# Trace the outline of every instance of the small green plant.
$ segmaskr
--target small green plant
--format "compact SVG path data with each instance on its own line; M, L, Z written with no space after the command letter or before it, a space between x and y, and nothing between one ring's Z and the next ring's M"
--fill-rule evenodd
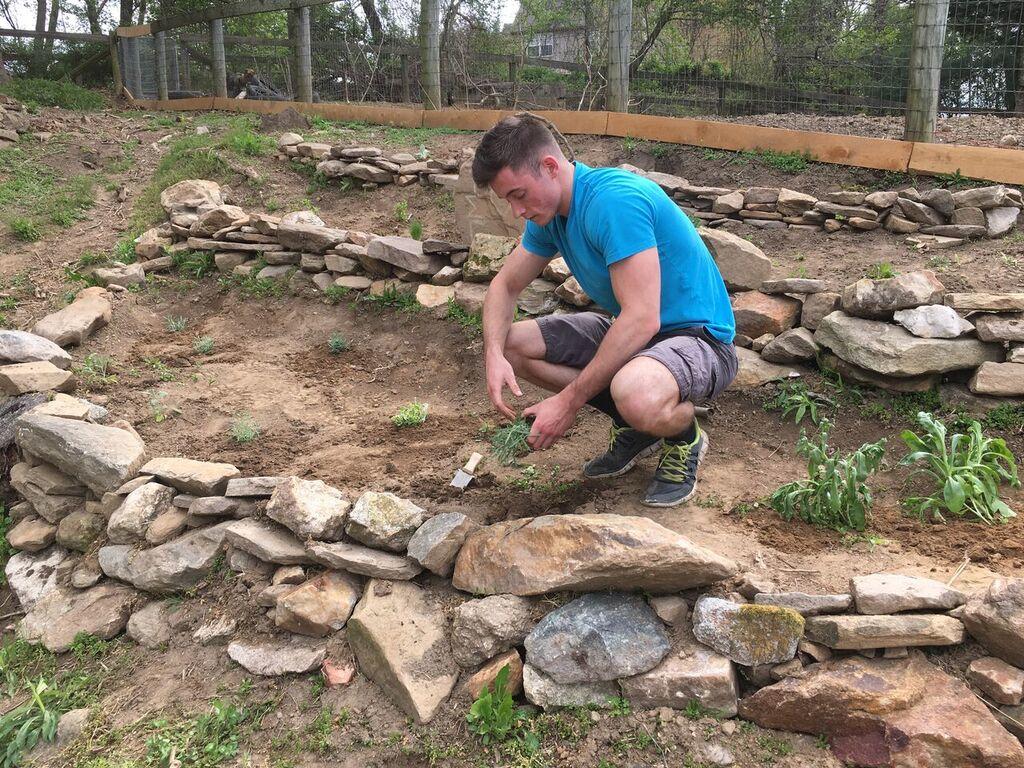
M6 579L5 568L8 561L15 551L6 538L7 533L13 524L5 504L0 500L0 589L6 585ZM0 673L6 672L4 661L2 653L0 653Z
M260 435L261 431L258 425L250 414L246 412L239 412L232 420L229 434L236 443L243 444L249 443L253 441Z
M176 380L176 376L172 368L165 363L161 359L154 357L143 358L143 363L157 374L158 379L163 382L168 382Z
M632 154L636 150L638 146L638 141L631 137L627 136L622 139L622 148L624 152L628 154Z
M101 264L108 261L108 257L104 254L94 251L83 251L80 255L77 261L77 267L79 269L94 265Z
M152 417L155 423L162 423L172 416L180 413L180 410L175 407L168 407L166 401L169 394L165 391L153 391L149 393L148 401L149 409Z
M41 238L41 233L37 225L30 220L24 217L14 217L9 222L9 226L12 233L16 239L26 242L35 242Z
M168 316L165 321L165 324L168 331L172 333L176 333L184 330L187 325L187 319L182 316Z
M272 137L256 133L249 125L240 125L229 130L225 135L221 144L226 148L242 156L257 157L270 154L274 149L275 143Z
M199 279L215 271L216 267L213 252L186 250L172 254L172 263L181 274L192 278Z
M403 405L392 418L392 423L397 427L402 428L418 426L424 423L428 414L428 404L417 401Z
M395 205L394 212L394 216L397 221L404 223L410 221L411 217L409 210L409 206L407 200L402 200Z
M350 289L346 287L332 284L327 287L322 293L329 303L333 305L339 303L350 295Z
M750 154L761 160L764 164L789 173L800 173L806 170L811 160L810 153L789 152L790 153L759 149Z
M262 715L260 709L241 708L218 700L213 702L211 710L196 717L173 721L158 719L151 722L149 727L155 732L146 739L146 764L162 767L177 766L189 766L193 768L212 768L232 758L237 754L240 728L247 722L256 722Z
M623 697L611 697L608 699L609 713L614 717L624 717L629 716L632 712L631 706L629 700Z
M467 312L464 308L457 304L454 298L449 298L447 304L446 318L455 322L463 328L468 333L473 336L478 335L482 333L482 319L479 314Z
M415 240L421 240L423 235L423 222L417 219L412 219L409 224L410 237Z
M126 264L134 263L136 260L134 236L130 234L118 240L114 248L112 260Z
M491 437L492 452L502 465L509 466L522 456L526 455L529 451L527 440L531 430L531 423L520 417L507 426L496 430Z
M892 264L887 262L882 262L870 265L865 273L867 278L872 279L885 279L894 278L897 273Z
M507 664L499 672L494 681L493 690L489 686L484 689L473 703L466 717L469 729L485 747L493 742L500 743L515 737L526 719L526 714L514 705L513 698L507 687L510 672Z
M807 479L787 483L776 490L769 498L770 504L787 522L797 516L812 524L844 531L851 529L864 531L871 502L871 494L866 482L867 478L879 468L884 457L885 438L875 443L866 443L849 455L843 457L828 447L827 439L832 426L830 420L824 419L820 422L818 438L812 442L803 430L797 445L797 453L807 459Z
M26 683L30 696L26 702L0 716L0 768L12 768L21 764L23 754L29 752L41 741L51 742L55 739L60 713L51 707L57 698L56 691L41 678L35 683Z
M346 351L350 348L350 344L343 334L339 332L333 332L328 341L328 347L331 353L336 355Z
M900 435L910 452L899 463L905 466L924 464L912 474L923 474L932 479L934 490L930 496L909 498L904 502L907 508L922 519L930 516L939 521L945 522L944 512L960 517L967 517L989 524L1006 521L1017 515L999 496L999 485L1005 482L1016 488L1020 486L1015 458L1002 438L988 438L984 436L980 422L972 419L966 433L954 433L947 439L947 426L928 412L918 412L917 421L923 431L921 436L907 429Z
M709 711L696 699L692 699L687 702L686 707L682 710L682 714L688 719L693 720L698 720L708 715Z
M111 357L96 353L88 353L80 365L75 369L79 376L91 385L97 386L115 384L118 378L111 373Z
M417 301L414 294L399 290L393 285L388 285L378 295L365 294L360 300L376 307L394 309L407 312L418 312L422 307Z
M110 649L111 643L87 632L80 632L74 638L70 647L71 652L79 663L92 659L97 659L107 654Z
M194 339L192 347L194 352L198 354L208 355L213 351L215 342L212 336L201 336Z
M942 187L949 188L963 188L971 186L974 182L962 174L959 168L951 173L940 173L935 176L940 182Z
M835 403L822 395L810 391L805 383L801 381L783 383L778 389L774 397L765 403L764 409L769 411L782 410L784 418L793 413L794 423L799 424L805 416L809 416L812 422L817 425L820 421L818 411L819 405L826 405L834 407Z

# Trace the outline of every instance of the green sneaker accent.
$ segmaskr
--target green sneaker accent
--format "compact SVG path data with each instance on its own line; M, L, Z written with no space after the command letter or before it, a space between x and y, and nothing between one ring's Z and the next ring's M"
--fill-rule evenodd
M604 454L587 462L582 469L586 478L593 479L615 477L626 473L641 459L654 453L661 442L661 438L643 433L627 426L618 426L613 423L610 430L608 449Z
M690 443L684 443L665 441L661 457L652 482L648 487L642 502L645 506L658 507L674 507L687 501L694 495L696 488L697 470L706 453L709 444L705 433L697 424L697 437Z

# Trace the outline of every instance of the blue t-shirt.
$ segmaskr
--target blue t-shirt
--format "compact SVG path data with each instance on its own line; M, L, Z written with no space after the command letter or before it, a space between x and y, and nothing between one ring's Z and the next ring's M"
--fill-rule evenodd
M521 244L527 251L547 259L561 253L585 292L600 306L617 316L622 310L613 292L608 266L648 248L657 247L661 270L661 332L703 325L718 340L731 344L735 334L735 321L726 288L716 264L690 220L656 183L628 171L612 168L593 169L576 161L569 217L558 215L543 228L527 220Z

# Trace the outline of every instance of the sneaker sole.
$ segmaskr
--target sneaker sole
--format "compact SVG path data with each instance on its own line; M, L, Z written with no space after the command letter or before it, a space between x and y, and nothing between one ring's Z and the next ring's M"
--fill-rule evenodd
M632 469L638 461L653 454L660 448L663 441L659 440L636 454L628 463L618 470L612 472L600 474L588 474L584 466L583 474L586 479L601 479L617 477L626 473Z
M696 480L692 489L687 495L677 500L660 502L658 501L649 501L644 498L641 502L643 506L655 508L669 508L681 505L690 500L694 496L697 486ZM705 436L705 441L698 455L698 459L697 463L699 467L705 457L709 442Z

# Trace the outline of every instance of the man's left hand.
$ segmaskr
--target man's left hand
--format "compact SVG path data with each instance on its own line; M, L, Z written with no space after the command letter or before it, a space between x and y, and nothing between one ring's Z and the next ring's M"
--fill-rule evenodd
M573 424L579 408L572 403L561 393L545 399L538 403L525 409L522 415L534 417L531 431L527 441L533 450L542 450L550 447L567 432Z

